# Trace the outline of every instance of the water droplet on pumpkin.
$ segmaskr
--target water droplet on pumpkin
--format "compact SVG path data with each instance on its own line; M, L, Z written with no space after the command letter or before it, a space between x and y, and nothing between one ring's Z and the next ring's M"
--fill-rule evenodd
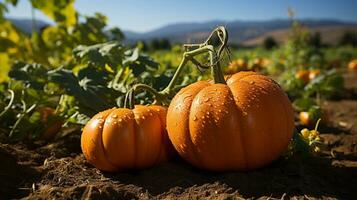
M144 120L145 120L145 116L140 117Z
M203 100L205 101L203 102L208 102L209 100L209 98L207 98Z
M117 121L121 122L124 120L120 119Z
M217 111L220 113L223 111L220 109Z
M205 119L205 116L200 117L203 119Z
M112 118L117 118L118 116L119 115L116 114L112 115Z
M197 117L195 115L193 118L193 121L196 121L197 119Z

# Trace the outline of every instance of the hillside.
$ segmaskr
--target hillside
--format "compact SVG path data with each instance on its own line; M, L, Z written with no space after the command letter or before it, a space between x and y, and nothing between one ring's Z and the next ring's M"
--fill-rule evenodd
M216 20L207 22L195 23L181 23L171 24L143 33L138 33L131 31L124 31L127 43L133 43L139 40L144 40L148 41L157 38L166 38L175 43L185 43L201 41L209 34L211 30L220 25L225 25L230 34L230 43L241 44L249 46L255 46L261 44L267 36L273 36L279 43L284 42L287 38L291 21L286 19L276 19L278 20L254 21L242 21L238 20L229 22L220 20ZM335 20L307 19L299 20L314 32L320 32L324 43L333 44L337 42L344 32L349 31L357 33L357 23L351 22L346 22ZM19 28L25 32L31 33L32 27L32 21L29 19L19 19L11 18L10 20ZM48 25L48 23L38 20L36 22L38 30Z

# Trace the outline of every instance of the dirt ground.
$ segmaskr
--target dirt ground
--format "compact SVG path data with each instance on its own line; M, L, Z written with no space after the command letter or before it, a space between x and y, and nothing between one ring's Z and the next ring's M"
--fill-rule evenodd
M297 156L287 159L281 158L269 166L255 171L245 173L237 172L215 173L199 170L190 166L178 157L169 162L156 167L140 171L131 171L119 173L103 173L97 170L87 163L80 150L80 132L71 134L51 143L38 142L18 143L12 144L3 139L0 145L0 199L144 199L241 199L245 198L254 199L357 199L357 73L345 73L345 79L347 88L342 98L326 102L324 106L329 112L331 121L328 126L321 126L320 132L326 146L326 148L319 157L303 157Z

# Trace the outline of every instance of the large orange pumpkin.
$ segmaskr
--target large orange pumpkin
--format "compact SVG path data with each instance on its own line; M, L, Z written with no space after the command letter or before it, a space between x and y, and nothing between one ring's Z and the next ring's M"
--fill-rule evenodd
M258 168L268 164L277 158L286 149L288 144L292 137L294 125L294 118L292 106L287 96L276 82L269 78L254 72L240 72L233 75L226 80L227 84L215 84L205 81L200 81L181 89L173 99L168 109L167 120L167 128L170 139L175 148L182 157L190 163L200 168L217 171L230 170L248 170Z
M173 149L170 142L165 128L166 124L166 108L161 106L143 106L137 105L134 109L120 108L113 108L97 114L90 120L84 128L81 138L81 144L82 150L87 160L97 168L106 171L116 171L128 169L137 169L146 168L167 160L172 154Z

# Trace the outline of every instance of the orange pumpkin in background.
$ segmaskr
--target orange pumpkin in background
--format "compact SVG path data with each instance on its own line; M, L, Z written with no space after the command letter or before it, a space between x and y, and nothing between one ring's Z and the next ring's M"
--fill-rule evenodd
M319 75L321 74L321 70L319 69L314 69L312 70L300 70L296 72L295 76L296 78L301 80L305 82L306 83L313 80Z
M173 153L173 149L166 132L166 108L161 106L145 106L137 105L134 109L120 108L113 108L97 114L90 120L84 128L81 138L81 148L87 160L97 168L104 171L118 171L128 169L140 169L149 167L168 160Z
M306 84L310 79L310 71L308 70L300 70L296 72L295 76L296 78L301 80L305 82Z
M197 167L214 171L237 170L249 170L258 168L268 164L278 158L287 147L292 136L294 127L294 115L292 106L287 96L277 83L267 77L254 72L239 72L226 79L227 84L214 84L207 81L199 81L180 90L173 99L168 109L167 120L167 128L170 140L180 155L190 163Z
M355 60L350 61L348 65L348 69L351 70L357 70L357 59L353 59Z
M319 69L313 69L315 70L310 70L309 73L309 79L310 81L315 79L317 76L321 74L321 70Z
M45 140L49 140L55 138L57 134L61 129L63 124L63 122L60 117L56 116L55 111L56 110L50 107L42 107L38 109L39 114L40 112L41 120L42 124L43 122L44 129L41 135L40 134L40 139Z
M245 60L240 58L240 59L235 60L230 63L225 71L226 74L232 74L236 73L240 71L247 71L248 69L248 64Z
M267 67L270 63L270 60L265 58L257 58L255 59L254 59L252 64L252 68L254 71L258 71L262 69Z

